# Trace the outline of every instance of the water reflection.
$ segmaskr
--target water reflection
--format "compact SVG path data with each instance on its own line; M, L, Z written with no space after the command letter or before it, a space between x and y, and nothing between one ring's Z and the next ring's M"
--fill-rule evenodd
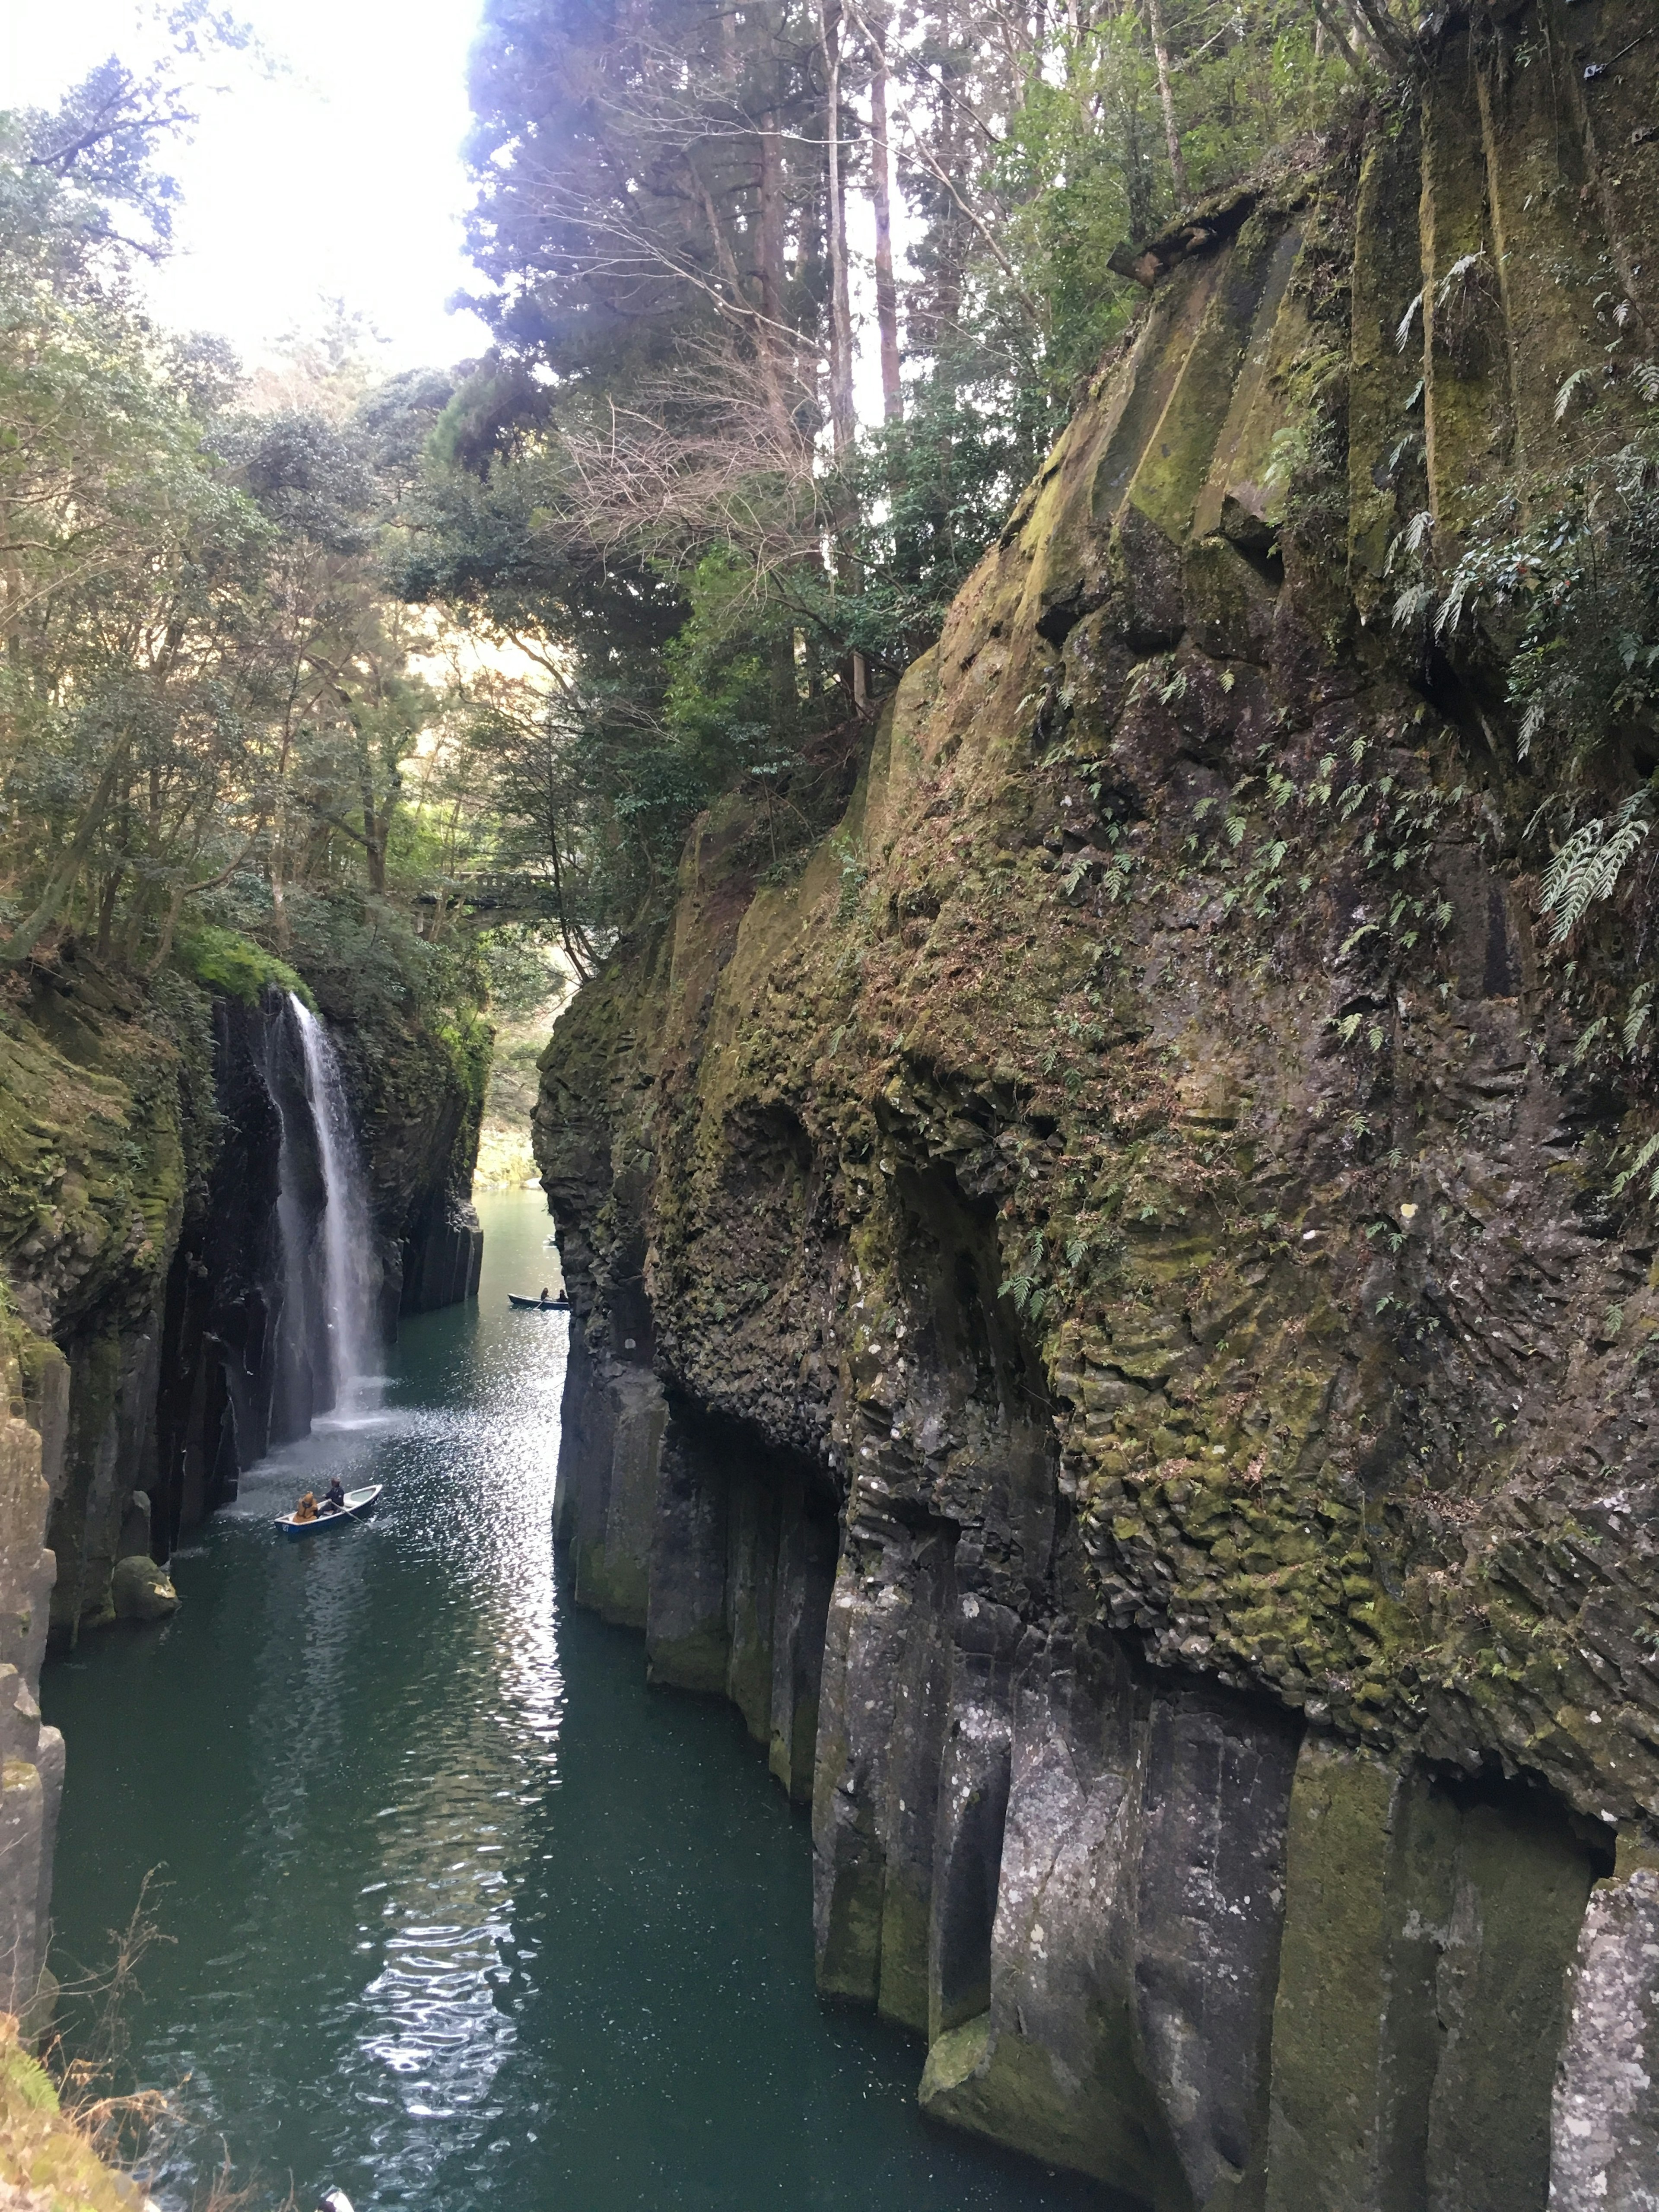
M925 2128L915 2111L917 2048L874 2022L821 2010L811 1994L808 1842L726 1707L647 1689L638 1638L559 1607L550 1526L567 1319L507 1311L505 1291L542 1280L545 1216L531 1199L489 1201L482 1302L408 1325L374 1422L331 1426L271 1457L176 1566L184 1607L158 1629L90 1638L48 1669L45 1703L70 1746L58 1887L59 1958L95 1960L150 1866L165 1863L164 1921L176 1944L155 1957L136 2045L146 2079L179 2090L179 2123L157 2157L156 2194L178 2212L228 2141L240 2166L297 2183L302 2204L332 2179L366 2212L665 2212L679 2206L882 2212L1002 2212L1096 2201L1087 2192ZM295 1544L277 1538L270 1521L332 1474L387 1486L375 1519Z

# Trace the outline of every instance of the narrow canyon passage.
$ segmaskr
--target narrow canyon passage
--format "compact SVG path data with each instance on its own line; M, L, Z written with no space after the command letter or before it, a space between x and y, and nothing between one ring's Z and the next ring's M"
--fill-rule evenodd
M177 2092L180 2119L158 2168L160 2201L173 2212L228 2144L238 2165L307 2191L333 2179L362 2211L781 2206L953 2212L1101 2203L1092 2187L929 2129L915 2107L919 2047L867 2017L823 2008L812 1992L809 1842L727 1705L647 1689L639 1640L562 1602L550 1537L566 1321L507 1312L505 1293L548 1275L539 1194L487 1199L481 1300L407 1322L392 1364L384 1420L328 1428L265 1463L175 1565L183 1607L167 1626L91 1638L47 1666L44 1704L72 1746L58 1862L57 1970L101 1961L152 1866L167 1942L149 1954L131 2024L141 2078ZM346 1483L386 1482L379 1520L310 1546L281 1544L270 1517L337 1468Z

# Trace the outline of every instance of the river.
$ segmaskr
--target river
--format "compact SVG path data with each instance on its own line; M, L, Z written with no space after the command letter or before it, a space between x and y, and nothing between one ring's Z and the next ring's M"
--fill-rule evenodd
M168 2212L184 2207L228 2146L240 2174L295 2187L302 2212L334 2181L362 2212L666 2212L819 2207L831 2212L1013 2212L1098 2204L1095 2191L927 2124L915 2105L920 2046L867 2016L820 2006L811 1987L810 1840L729 1707L645 1686L641 1640L568 1604L550 1543L566 1321L508 1312L505 1291L545 1279L539 1193L483 1199L486 1245L479 1302L408 1322L390 1363L384 1413L276 1455L173 1563L182 1609L161 1627L100 1632L47 1664L42 1705L68 1738L69 1769L58 1856L53 1966L66 1980L106 1960L150 1869L161 1931L126 2020L137 2076L173 2094L174 2118L156 2152L151 2184ZM270 1516L333 1473L387 1486L377 1520L295 1546L276 1536Z

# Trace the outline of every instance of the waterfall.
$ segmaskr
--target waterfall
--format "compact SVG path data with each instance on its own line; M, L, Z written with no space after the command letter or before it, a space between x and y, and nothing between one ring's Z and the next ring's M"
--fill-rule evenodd
M300 1034L325 1191L320 1224L323 1294L334 1410L337 1417L366 1411L380 1364L374 1318L374 1270L362 1161L337 1054L325 1030L297 995L289 994L289 1005Z

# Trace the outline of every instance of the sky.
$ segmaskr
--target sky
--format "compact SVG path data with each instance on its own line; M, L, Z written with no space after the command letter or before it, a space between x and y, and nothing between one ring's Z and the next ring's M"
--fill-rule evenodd
M471 195L458 151L467 125L466 61L480 0L231 0L234 14L250 24L277 68L265 72L241 58L215 58L203 78L226 89L204 95L194 141L176 149L169 164L185 190L174 255L150 280L152 308L161 320L179 328L211 330L228 338L250 368L269 360L284 332L317 328L331 296L364 313L382 342L373 351L384 370L451 363L482 352L488 336L475 317L446 312L450 295L476 282L461 251L461 217ZM134 0L0 0L0 106L47 106L111 52L142 60L149 46Z

